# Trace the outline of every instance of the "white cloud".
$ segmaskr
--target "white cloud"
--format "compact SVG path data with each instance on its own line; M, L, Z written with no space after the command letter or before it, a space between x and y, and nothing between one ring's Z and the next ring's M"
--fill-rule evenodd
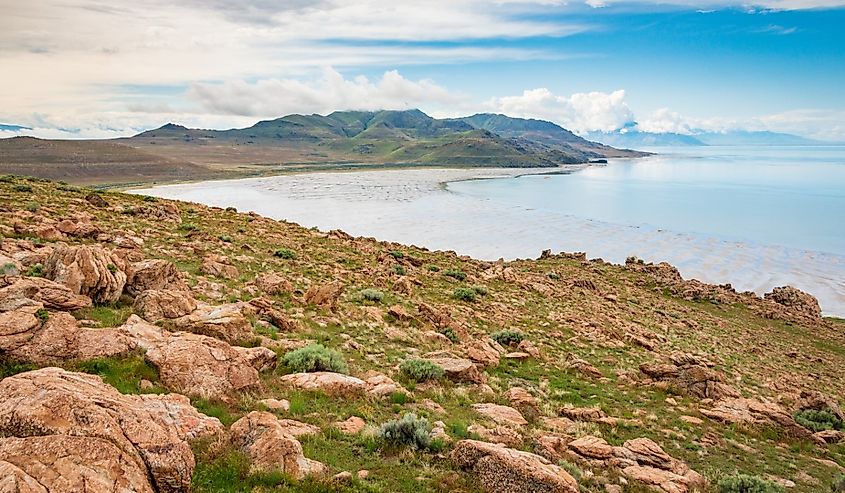
M544 87L525 91L520 96L506 96L492 99L484 105L490 110L513 116L551 120L575 132L585 132L594 130L609 131L617 129L633 120L633 113L625 102L625 90L619 90L609 93L598 92L578 93L567 96L556 95Z
M272 117L292 113L326 113L339 109L369 110L422 108L430 110L449 105L453 106L465 100L464 96L452 92L430 80L413 81L405 78L396 70L385 72L381 79L374 82L363 76L348 80L333 68L325 68L320 79L308 81L293 79L267 79L252 83L233 81L220 84L193 84L188 95L210 113Z

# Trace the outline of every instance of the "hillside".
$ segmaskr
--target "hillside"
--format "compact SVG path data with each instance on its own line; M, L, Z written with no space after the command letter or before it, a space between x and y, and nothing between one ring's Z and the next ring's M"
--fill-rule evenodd
M248 128L224 130L193 129L171 123L129 138L104 141L63 141L32 139L0 139L0 172L59 179L80 184L191 180L219 176L238 176L267 174L295 170L329 169L341 167L407 166L555 167L562 164L585 163L592 159L611 157L641 157L646 153L617 149L587 141L552 123L511 118L500 115L477 115L463 119L435 119L418 110L369 112L355 111L335 112L328 115L292 115L260 122Z
M715 492L743 472L773 492L783 483L796 493L829 492L835 480L845 483L845 415L840 408L845 390L845 323L821 317L815 298L792 288L776 289L765 298L682 278L672 266L637 262L615 265L578 254L543 254L537 259L490 263L403 245L314 230L244 212L7 176L0 179L0 465L8 491L43 491L28 485L44 485L49 491L238 492L502 492ZM351 117L340 130L359 125Z

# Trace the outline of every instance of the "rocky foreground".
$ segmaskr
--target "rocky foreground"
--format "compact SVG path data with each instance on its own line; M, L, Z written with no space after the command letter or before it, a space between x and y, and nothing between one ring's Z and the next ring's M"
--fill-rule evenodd
M824 318L814 297L791 287L778 288L764 297L683 279L673 267L630 261L621 267L575 254L544 254L537 260L492 263L334 232L320 232L238 211L79 188L31 179L3 177L0 186L0 492L446 491L531 492L753 491L730 488L743 473L770 491L820 492L845 488L845 415L839 406L845 389L845 323Z

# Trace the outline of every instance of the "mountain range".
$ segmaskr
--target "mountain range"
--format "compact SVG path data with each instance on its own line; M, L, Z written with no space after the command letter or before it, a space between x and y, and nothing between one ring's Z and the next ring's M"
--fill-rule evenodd
M834 143L815 140L791 134L767 131L757 131L735 130L720 132L698 130L688 134L668 132L648 132L639 130L635 124L610 132L604 132L596 131L585 134L586 138L612 146L633 147L668 146L795 146L830 145Z
M340 111L325 115L288 115L277 119L261 121L250 127L225 130L194 129L172 123L126 138L106 140L46 140L27 137L0 139L0 173L30 175L78 183L135 183L157 181L192 180L231 176L248 176L289 170L392 166L554 167L613 157L642 157L649 153L616 148L587 140L551 122L480 113L464 118L435 119L419 110L400 111Z

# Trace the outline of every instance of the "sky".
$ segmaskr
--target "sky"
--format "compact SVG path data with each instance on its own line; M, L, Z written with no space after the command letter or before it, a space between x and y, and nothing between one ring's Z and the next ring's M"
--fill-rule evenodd
M634 126L643 131L687 133L743 129L786 132L822 140L845 142L845 0L780 0L692 2L685 1L429 0L425 2L398 0L187 0L179 1L68 0L0 1L0 124L19 125L25 129L0 129L0 137L26 134L49 138L104 138L130 135L171 122L202 128L242 127L290 113L328 113L335 110L420 109L438 118L488 112L550 120L576 132L609 131Z

